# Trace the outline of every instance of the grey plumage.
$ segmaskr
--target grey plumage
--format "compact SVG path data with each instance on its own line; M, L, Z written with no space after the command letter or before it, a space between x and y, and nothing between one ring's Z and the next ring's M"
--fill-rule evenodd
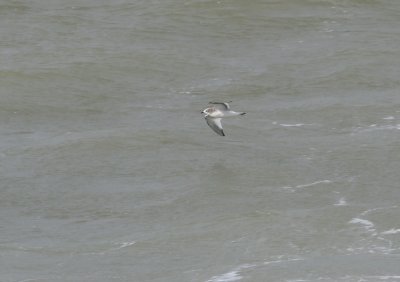
M224 117L230 117L234 116L243 115L246 113L242 112L236 112L231 110L229 104L224 102L209 102L212 106L205 109L201 112L206 115L204 116L206 120L206 121L210 128L219 135L221 136L225 136L225 134L222 127L221 118Z

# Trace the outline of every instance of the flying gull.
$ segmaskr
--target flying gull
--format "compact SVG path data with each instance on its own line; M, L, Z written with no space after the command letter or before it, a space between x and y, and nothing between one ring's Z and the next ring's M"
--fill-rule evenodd
M221 118L225 117L229 117L247 114L243 112L236 112L231 110L229 105L228 103L220 102L211 102L208 104L213 105L200 112L205 115L204 117L207 123L213 131L222 136L225 136L222 126L221 122Z

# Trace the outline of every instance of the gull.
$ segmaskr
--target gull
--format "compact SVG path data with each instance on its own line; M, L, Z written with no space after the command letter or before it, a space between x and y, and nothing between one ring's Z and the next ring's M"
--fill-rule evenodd
M231 110L229 104L224 102L209 102L212 106L205 109L202 112L207 123L213 131L214 131L221 136L225 136L222 126L221 122L221 118L225 117L229 117L243 115L247 113L241 112L236 112Z

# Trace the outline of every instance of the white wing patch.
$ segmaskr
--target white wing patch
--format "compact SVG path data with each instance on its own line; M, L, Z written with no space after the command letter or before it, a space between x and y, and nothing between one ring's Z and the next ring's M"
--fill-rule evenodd
M224 134L221 122L221 118L215 118L207 117L205 118L207 123L213 131L222 136L225 136L225 134Z

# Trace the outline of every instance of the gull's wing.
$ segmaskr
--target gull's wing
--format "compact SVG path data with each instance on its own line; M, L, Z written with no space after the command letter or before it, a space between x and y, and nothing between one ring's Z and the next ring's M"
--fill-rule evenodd
M209 102L209 104L212 104L219 109L223 111L227 111L230 110L230 107L228 103L220 102Z
M225 136L225 134L224 134L221 122L221 118L219 118L205 117L207 123L210 127L214 131L218 134L222 136Z

